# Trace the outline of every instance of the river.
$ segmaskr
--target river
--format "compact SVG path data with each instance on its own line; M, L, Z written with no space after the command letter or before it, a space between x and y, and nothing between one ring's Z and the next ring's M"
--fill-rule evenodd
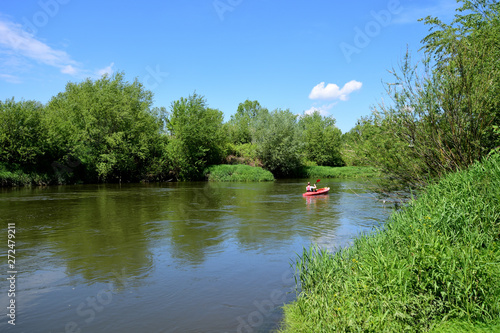
M295 299L295 282L291 265L303 248L315 244L332 250L349 244L353 237L381 225L391 213L391 208L378 201L367 184L359 181L322 180L319 185L332 187L328 196L302 198L305 180L283 180L270 183L213 183L201 182L112 185L85 185L4 189L0 190L0 219L4 235L1 242L0 306L3 318L0 323L0 332L107 332L205 332L269 332L278 327L282 315L281 306ZM15 300L15 320L9 324L9 305ZM15 231L14 243L8 243L8 225ZM15 266L8 267L8 259L15 259Z

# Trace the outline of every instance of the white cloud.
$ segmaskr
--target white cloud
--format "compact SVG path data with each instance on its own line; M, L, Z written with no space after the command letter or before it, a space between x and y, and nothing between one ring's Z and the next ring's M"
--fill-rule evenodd
M0 51L12 58L23 58L31 60L57 68L64 74L76 75L80 72L78 68L79 64L75 61L64 51L54 49L48 45L38 40L32 35L24 31L21 25L4 20L0 17Z
M325 82L322 82L314 87L310 93L308 98L315 100L331 100L338 99L342 101L346 101L351 93L358 90L362 88L362 83L354 80L353 80L345 84L341 89L337 84L330 83L325 86Z
M110 65L104 68L98 70L97 73L100 76L102 76L107 74L109 77L113 72L113 71L112 67L114 66L114 62L113 61Z
M329 116L329 110L338 103L336 102L333 103L319 106L313 106L309 109L305 111L304 110L304 114L308 115L312 114L317 111L318 112L323 116Z

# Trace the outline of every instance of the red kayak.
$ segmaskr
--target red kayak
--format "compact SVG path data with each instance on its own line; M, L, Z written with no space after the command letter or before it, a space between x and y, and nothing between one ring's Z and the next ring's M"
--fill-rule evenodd
M325 188L318 189L317 191L313 192L307 192L303 193L303 195L304 197L311 196L321 195L328 194L328 193L330 189L329 187L325 187Z

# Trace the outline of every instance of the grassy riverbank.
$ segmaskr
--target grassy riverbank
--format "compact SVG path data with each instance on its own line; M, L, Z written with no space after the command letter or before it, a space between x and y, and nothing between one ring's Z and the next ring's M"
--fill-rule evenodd
M227 165L214 165L206 168L204 172L205 178L209 181L220 181L224 182L231 181L254 182L265 181L274 181L275 178L271 172L260 167L254 167L247 165ZM50 176L48 174L28 173L19 170L15 172L9 171L0 165L0 186L7 187L18 186L66 184L71 177L70 173L59 174ZM303 167L296 176L300 178L340 178L344 179L367 178L378 177L379 175L375 168L369 167L338 167L316 166L310 166L308 167Z
M0 187L28 186L31 185L43 185L51 183L51 180L49 176L45 174L41 174L33 172L29 173L23 172L22 170L18 170L13 172L8 170L5 166L0 164Z
M500 326L500 209L500 159L498 155L465 171L449 175L433 186L407 207L393 214L382 230L372 234L358 237L351 246L333 254L313 248L304 251L297 263L297 268L301 291L296 302L286 306L282 332L353 332L358 331L381 332L420 332L424 331L445 332L482 332L491 331Z
M259 167L254 167L246 165L214 165L206 168L204 173L208 181L213 181L228 182L232 181L247 182L274 181L275 179L272 173Z
M210 181L273 181L274 177L272 173L259 167L255 167L239 164L241 165L216 165L206 168L204 173L206 178ZM370 167L356 167L352 166L348 167L309 166L308 166L301 168L295 176L299 178L340 178L344 179L351 178L369 178L379 176L379 172L374 168Z

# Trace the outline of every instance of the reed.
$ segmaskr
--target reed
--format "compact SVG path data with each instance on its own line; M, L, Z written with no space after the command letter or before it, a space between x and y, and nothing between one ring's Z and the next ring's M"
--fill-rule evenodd
M351 246L332 253L313 247L304 250L296 262L298 294L296 302L286 305L282 332L447 332L464 327L463 332L485 332L500 326L500 156L496 156L475 165L468 170L449 175L436 184L428 187L424 193L406 207L394 213L384 226L374 232L358 236Z

